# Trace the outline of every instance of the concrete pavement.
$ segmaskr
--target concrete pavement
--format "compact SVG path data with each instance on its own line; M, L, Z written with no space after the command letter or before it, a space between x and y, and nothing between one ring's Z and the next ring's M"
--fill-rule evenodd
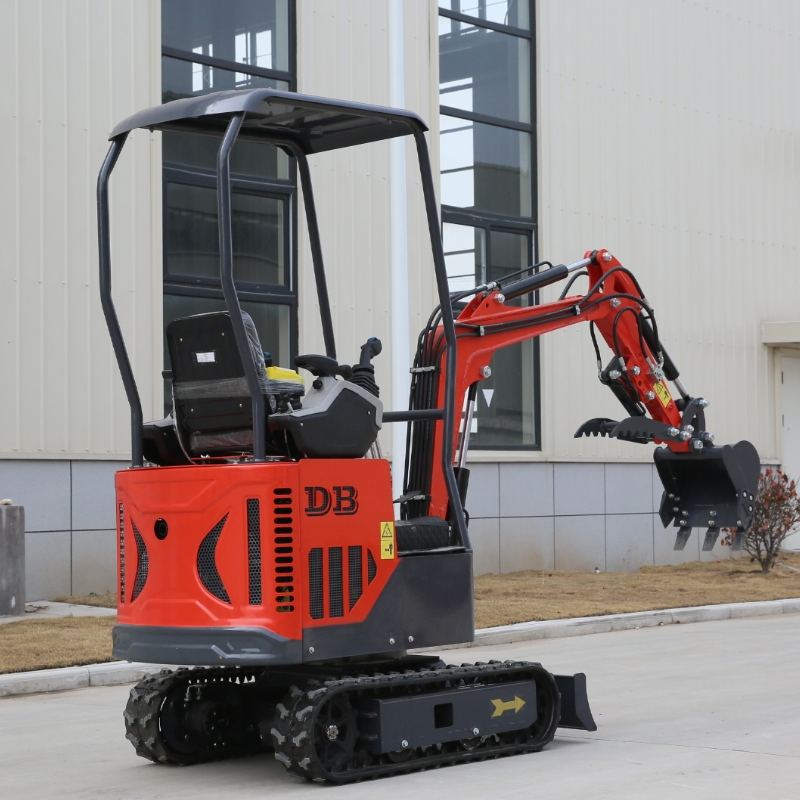
M522 798L616 800L635 798L682 800L752 797L762 800L797 800L800 782L800 712L796 687L800 648L800 615L785 615L668 626L448 651L445 658L452 662L506 658L536 659L555 672L584 671L589 675L589 693L599 729L595 734L565 731L542 753L443 769L340 788L319 788L289 775L269 756L188 768L163 768L138 759L123 736L122 716L128 687L105 687L0 700L0 797L108 799L125 798L246 798L331 796L357 800L381 794L387 798Z

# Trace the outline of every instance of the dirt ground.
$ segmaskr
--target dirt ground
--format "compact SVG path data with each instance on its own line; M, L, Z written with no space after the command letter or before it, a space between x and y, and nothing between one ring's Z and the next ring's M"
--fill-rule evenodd
M758 564L742 558L710 562L693 562L676 566L644 567L633 573L594 573L559 571L533 571L477 577L475 581L476 605L476 627L487 627L525 621L597 615L675 607L800 597L800 554L786 554L768 575L763 575Z
M87 664L112 660L111 653L111 630L116 617L74 617L24 620L0 625L0 673L4 673Z
M787 554L769 575L763 575L758 565L745 558L707 563L695 562L677 566L645 567L634 573L595 573L555 571L531 571L499 575L486 575L475 578L476 606L476 627L486 627L524 621L584 616L695 605L800 597L800 554ZM0 626L0 673L91 663L111 660L111 630L115 617L79 617L58 619L30 619ZM60 598L67 602L113 607L116 601L112 594Z

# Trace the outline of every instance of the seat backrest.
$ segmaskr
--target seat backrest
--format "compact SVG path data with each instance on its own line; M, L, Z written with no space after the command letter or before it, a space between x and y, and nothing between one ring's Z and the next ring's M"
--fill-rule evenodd
M229 312L213 312L173 320L167 327L167 342L171 360L176 421L181 429L191 434L230 432L252 428L252 419L249 389L237 347ZM245 312L241 313L250 346L250 353L263 386L266 387L265 364L261 344L252 318Z

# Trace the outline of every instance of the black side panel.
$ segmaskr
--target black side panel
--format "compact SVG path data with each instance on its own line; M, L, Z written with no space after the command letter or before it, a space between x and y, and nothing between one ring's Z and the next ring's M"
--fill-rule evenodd
M472 641L474 634L472 599L472 553L467 551L439 553L428 553L401 558L387 585L366 620L358 624L330 625L304 630L303 651L306 660L321 660L352 656L405 650L409 648L437 646ZM314 647L313 658L309 659L309 647Z
M160 626L156 627L119 624L113 628L113 654L115 658L136 662L206 666L222 664L298 664L302 657L300 651L301 643L297 640L289 640L263 629L255 628L178 627Z

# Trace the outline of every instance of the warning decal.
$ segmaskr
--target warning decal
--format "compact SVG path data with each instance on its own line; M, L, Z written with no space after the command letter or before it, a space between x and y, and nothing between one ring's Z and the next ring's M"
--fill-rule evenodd
M380 522L380 557L384 560L391 560L396 558L394 521Z
M660 401L665 408L667 408L671 401L671 396L663 381L659 381L654 386L654 390Z

